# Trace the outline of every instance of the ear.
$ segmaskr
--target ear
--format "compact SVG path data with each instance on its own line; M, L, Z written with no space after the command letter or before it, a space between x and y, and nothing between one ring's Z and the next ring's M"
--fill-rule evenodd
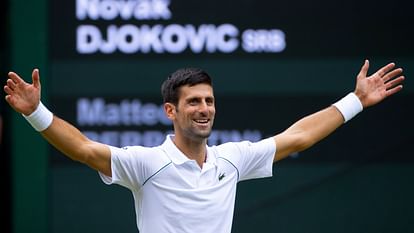
M174 120L175 118L176 110L176 106L174 104L170 103L165 103L164 106L164 110L166 115L170 120Z

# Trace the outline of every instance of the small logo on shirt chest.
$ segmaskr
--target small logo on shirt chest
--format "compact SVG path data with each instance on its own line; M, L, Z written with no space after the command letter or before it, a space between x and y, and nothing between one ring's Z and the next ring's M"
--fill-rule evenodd
M227 175L224 173L220 173L218 177L218 180L220 181Z

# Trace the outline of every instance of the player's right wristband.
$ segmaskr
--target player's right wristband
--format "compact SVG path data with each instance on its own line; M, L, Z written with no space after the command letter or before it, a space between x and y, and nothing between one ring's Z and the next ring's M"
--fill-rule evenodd
M40 132L48 128L51 124L53 120L53 113L51 112L40 102L38 106L35 111L28 116L22 114L24 117L32 126L36 131Z
M361 102L357 96L352 92L351 92L340 100L333 104L336 108L340 111L344 118L344 123L345 123L351 119L364 109Z

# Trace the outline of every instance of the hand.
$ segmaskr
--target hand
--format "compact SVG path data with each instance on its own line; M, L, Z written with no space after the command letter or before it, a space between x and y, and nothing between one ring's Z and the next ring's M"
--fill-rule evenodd
M35 111L40 101L41 86L40 84L39 69L34 69L32 73L32 84L27 83L14 72L9 72L8 75L9 79L7 81L6 85L4 86L4 90L7 94L5 98L11 107L18 112L25 115L29 115Z
M356 86L354 93L358 96L364 108L374 105L378 103L387 97L392 95L398 92L403 88L402 83L404 79L404 76L402 76L402 68L395 68L395 63L390 63L385 66L381 68L373 74L367 78L367 74L369 66L369 62L370 61L366 60L360 71L357 77L357 81Z

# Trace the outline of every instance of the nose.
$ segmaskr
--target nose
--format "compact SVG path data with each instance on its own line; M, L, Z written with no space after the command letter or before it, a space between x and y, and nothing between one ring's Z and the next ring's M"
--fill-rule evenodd
M204 100L200 102L199 109L200 112L207 113L208 109L208 105L206 101Z

